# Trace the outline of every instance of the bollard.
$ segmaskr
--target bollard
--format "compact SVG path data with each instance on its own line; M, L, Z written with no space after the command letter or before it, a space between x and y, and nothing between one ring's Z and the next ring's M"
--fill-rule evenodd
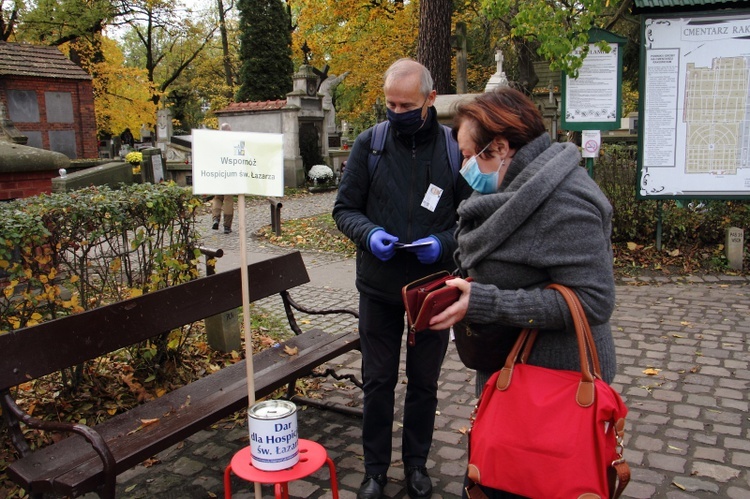
M204 319L207 341L210 347L216 350L226 353L234 350L239 351L241 348L241 341L238 311L234 309ZM215 275L215 266L208 262L214 258L219 258L223 256L223 250L219 249L215 250L203 247L198 248L206 258L206 276Z
M735 270L742 271L744 254L744 230L738 227L731 227L726 230L726 236L725 249L728 266L730 269Z
M271 226L273 231L276 236L281 236L281 211L282 203L276 198L272 198L270 197L266 199L270 202L271 216Z

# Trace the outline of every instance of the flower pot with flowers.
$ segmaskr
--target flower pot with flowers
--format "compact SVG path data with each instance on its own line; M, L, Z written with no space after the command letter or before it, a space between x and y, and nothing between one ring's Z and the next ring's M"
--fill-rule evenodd
M133 174L135 182L139 182L141 178L141 165L143 157L141 152L134 151L128 153L125 157L125 161L131 164Z
M309 188L310 191L328 190L334 188L335 188L334 181L334 175L332 169L326 165L313 165L308 172L308 179L313 184Z

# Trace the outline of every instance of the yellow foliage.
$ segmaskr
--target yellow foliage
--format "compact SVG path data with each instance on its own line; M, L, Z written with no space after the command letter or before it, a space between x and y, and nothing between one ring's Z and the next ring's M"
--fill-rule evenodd
M154 125L157 108L151 99L153 94L159 93L149 81L147 71L141 68L127 67L123 53L115 41L101 36L101 50L105 60L101 62L93 62L93 48L87 41L80 39L76 43L76 49L89 63L88 71L94 75L93 86L95 97L97 131L119 135L125 128L130 128L134 136L140 140L139 132L142 124Z
M390 64L399 58L415 55L419 13L418 2L395 4L390 2L374 3L364 3L359 0L299 0L292 4L294 20L298 27L293 34L293 54L301 54L301 47L306 41L311 50L311 65L321 68L327 63L330 67L329 73L339 75L347 71L352 71L341 84L348 88L361 89L361 95L351 109L341 109L339 114L342 119L349 119L371 109L382 93L383 74Z
M122 261L119 257L112 260L109 266L111 271L116 272L117 272L121 269L122 265Z

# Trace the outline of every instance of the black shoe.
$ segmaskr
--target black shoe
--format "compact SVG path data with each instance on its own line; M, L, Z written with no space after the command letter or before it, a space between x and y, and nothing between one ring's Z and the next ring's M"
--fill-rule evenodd
M386 476L382 474L365 474L364 478L357 494L357 499L380 499L383 495L383 490L387 482Z
M229 227L225 227L224 230L224 234L228 234L232 232L231 228Z
M432 484L430 479L424 466L408 466L405 471L408 495L412 498L429 498L432 494Z
M219 226L219 222L214 222L212 226L213 231L214 230L218 230Z

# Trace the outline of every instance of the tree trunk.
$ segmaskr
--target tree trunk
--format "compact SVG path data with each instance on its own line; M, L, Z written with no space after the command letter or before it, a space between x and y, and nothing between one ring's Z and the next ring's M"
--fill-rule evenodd
M230 60L229 51L228 36L225 21L225 14L223 2L222 0L217 0L217 5L219 16L219 24L223 58L223 63L225 74L225 80L228 87L229 97L233 96L233 74Z
M430 70L434 80L435 88L440 95L450 93L451 85L451 58L450 35L452 7L452 0L421 0L420 5L420 17L417 54L417 60Z
M534 58L534 51L523 39L514 38L513 42L518 59L519 78L517 83L521 91L530 96L539 79L533 66Z

